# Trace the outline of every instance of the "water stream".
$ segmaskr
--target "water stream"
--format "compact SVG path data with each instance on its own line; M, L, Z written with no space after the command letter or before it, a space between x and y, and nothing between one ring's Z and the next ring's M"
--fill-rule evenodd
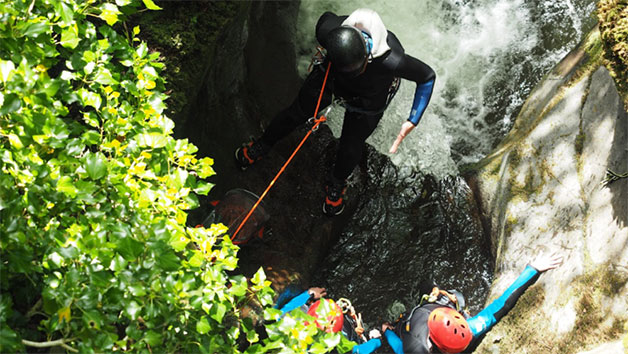
M437 77L433 97L421 123L404 144L400 152L392 157L394 164L411 166L424 172L439 176L456 173L457 165L477 161L487 154L509 130L520 108L533 86L582 39L583 35L593 27L595 21L591 14L596 4L591 0L548 1L544 0L461 0L427 1L395 0L387 2L372 0L363 1L305 0L301 5L298 28L300 71L305 73L315 44L312 32L318 18L325 10L344 15L359 7L370 7L378 12L389 30L395 33L408 53L427 63L435 70ZM415 83L404 82L397 96L386 113L378 129L368 141L381 152L386 154L402 123L407 118L414 93ZM342 109L337 109L330 125L335 134L339 134L342 118Z
M389 156L398 169L395 181L377 180L378 171L372 171L377 188L369 200L359 207L337 245L333 248L315 277L319 285L328 286L331 296L351 298L369 325L396 317L403 309L412 307L417 301L418 289L423 281L433 279L445 288L456 288L464 292L473 312L481 309L492 280L492 260L478 220L473 215L469 189L458 175L458 166L477 161L489 153L511 128L519 110L530 91L554 65L570 51L596 23L592 15L595 5L593 0L544 1L500 0L387 1L365 0L361 1L305 0L301 5L298 21L299 69L304 76L315 44L313 32L318 17L326 10L345 15L359 7L368 7L377 11L389 29L397 35L407 52L429 64L438 74L431 102L420 124L405 141L397 154ZM380 152L386 154L409 110L415 87L414 83L404 82L397 96L368 142ZM343 109L335 109L330 118L330 127L336 136L340 133Z

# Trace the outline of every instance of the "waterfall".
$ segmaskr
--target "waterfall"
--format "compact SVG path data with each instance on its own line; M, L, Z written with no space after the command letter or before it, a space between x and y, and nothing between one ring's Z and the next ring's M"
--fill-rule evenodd
M546 0L460 0L426 1L396 0L386 2L371 0L364 1L304 0L301 5L298 21L298 43L299 71L304 76L315 46L314 28L318 18L325 10L339 14L347 14L359 7L368 7L378 12L389 30L395 33L408 53L427 63L436 71L437 77L431 102L420 124L403 143L399 153L390 156L395 165L407 167L441 178L447 175L455 175L460 165L477 161L489 153L510 129L519 110L530 91L546 72L574 47L595 23L592 13L596 3L592 0L567 0L558 2ZM378 128L367 142L386 155L399 130L402 122L407 119L415 88L414 83L403 80L401 89L386 112ZM330 127L337 137L341 129L343 109L337 108L330 116Z

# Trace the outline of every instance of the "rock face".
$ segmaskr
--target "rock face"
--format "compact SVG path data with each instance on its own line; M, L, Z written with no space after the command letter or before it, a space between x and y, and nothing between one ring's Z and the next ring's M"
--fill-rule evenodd
M487 303L506 289L536 252L542 250L560 253L564 258L564 265L547 272L520 300L513 311L488 334L478 352L570 353L593 349L601 343L606 343L599 350L622 353L626 349L618 339L627 335L624 325L628 319L628 179L620 179L608 185L601 184L608 169L622 173L628 171L628 117L613 80L600 60L599 33L595 29L584 42L553 69L531 94L518 116L515 127L495 151L478 164L468 179L474 188L492 239L492 251L496 259L495 277Z

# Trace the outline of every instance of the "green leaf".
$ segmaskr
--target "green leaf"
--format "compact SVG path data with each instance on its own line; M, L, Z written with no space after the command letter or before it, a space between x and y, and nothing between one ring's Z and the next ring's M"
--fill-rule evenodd
M67 176L62 176L57 182L57 189L58 191L63 193L72 198L74 198L77 194L78 190L77 189L74 185L71 177Z
M200 195L207 195L211 189L212 187L213 189L214 184L210 183L203 182L199 182L197 186L194 190L194 192Z
M233 295L237 297L244 296L248 287L247 281L245 276L240 275L236 275L231 278L231 287L229 290Z
M106 21L109 26L113 26L118 20L118 14L120 14L120 11L119 11L117 6L113 4L109 3L102 4L100 17L104 20Z
M266 276L264 272L262 267L260 267L251 280L255 285L262 285L266 279Z
M61 18L63 24L71 24L73 20L74 16L74 14L73 9L68 6L65 2L61 1L56 4L55 5L55 9L58 14L60 14Z
M194 255L190 258L189 263L192 267L199 267L203 264L204 258L203 254L201 251L195 250L193 251Z
M102 102L102 99L100 95L83 88L81 88L78 93L82 101L85 106L91 106L98 110L99 109Z
M25 36L30 37L36 37L40 34L46 31L49 27L48 23L42 22L38 22L40 23L33 23L27 27L27 29L23 32Z
M146 295L146 290L144 286L140 284L133 284L129 287L129 291L130 289L132 295L137 297L141 297Z
M143 0L144 5L149 9L152 10L161 10L162 8L158 6L151 0Z
M7 82L13 74L15 69L15 67L14 63L10 60L5 61L0 59L0 78L1 78L3 82Z
M87 145L91 145L99 143L101 139L101 137L99 133L93 130L89 130L84 133L83 134L81 138L82 142Z
M116 250L127 260L132 261L136 259L143 252L144 248L144 244L136 240L129 236L124 237L120 237L115 241L116 245Z
M159 347L162 343L162 335L158 333L151 330L150 330L145 334L144 339L147 344L153 347Z
M167 251L163 253L158 255L157 256L157 264L163 269L168 271L177 270L181 265L181 259L175 255L173 251Z
M20 139L17 135L10 133L12 134L8 134L8 137L9 141L14 148L18 149L22 149L24 145L22 143Z
M200 334L204 334L208 333L211 329L211 328L205 315L196 323L196 329Z
M340 343L336 345L336 349L341 353L345 353L351 351L356 344L357 346L357 343L349 340L345 336L341 336L340 339Z
M136 138L140 147L144 147L159 148L164 147L168 141L167 137L161 134L157 133L145 133L139 134Z
M216 322L221 323L224 316L226 312L227 308L225 305L219 302L215 302L210 310L209 314L211 318L213 318Z
M21 340L13 330L4 323L1 324L0 331L0 349L4 352L23 352Z
M74 24L62 30L60 43L63 47L67 48L72 49L76 48L80 40L78 33L78 28L76 24Z
M125 310L127 314L132 320L136 320L142 308L141 307L137 302L132 300L125 306Z
M107 167L105 162L105 158L106 159L102 153L93 153L89 152L85 158L84 167L89 177L94 180L97 180L103 177L107 174Z
M326 334L323 340L323 341L328 348L332 348L339 344L341 335L338 333L329 333L327 334Z
M108 85L117 84L117 81L113 78L111 73L108 69L101 67L96 74L94 78L95 81L103 85Z
M2 106L0 109L0 116L9 114L10 113L18 111L21 107L21 101L17 94L13 93L4 96L4 101Z

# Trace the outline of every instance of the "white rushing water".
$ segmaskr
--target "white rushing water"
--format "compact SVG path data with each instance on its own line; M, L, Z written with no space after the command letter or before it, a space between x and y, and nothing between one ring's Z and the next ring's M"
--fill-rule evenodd
M298 21L300 72L305 75L315 45L314 30L317 19L325 10L340 14L347 14L360 7L372 8L379 13L388 29L396 34L407 53L425 62L435 70L437 75L433 96L426 112L418 127L404 141L397 154L391 156L392 161L399 166L405 166L440 177L456 174L458 165L477 161L487 154L511 127L518 111L533 86L578 43L595 22L591 15L595 5L593 0L532 1L528 0L453 0L431 1L402 0L374 1L302 0ZM378 128L367 141L386 155L399 130L402 122L407 119L415 88L414 83L403 80L397 96L386 112ZM335 135L339 135L344 110L337 107L331 115L329 124Z

